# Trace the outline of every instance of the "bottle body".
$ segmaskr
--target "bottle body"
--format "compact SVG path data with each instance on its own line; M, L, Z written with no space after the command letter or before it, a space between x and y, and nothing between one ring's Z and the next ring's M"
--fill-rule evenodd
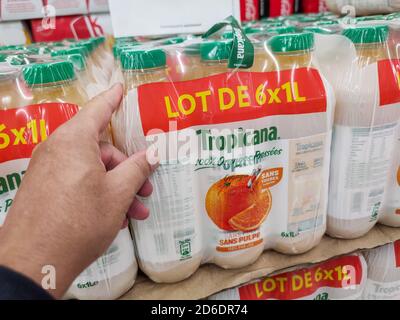
M164 158L150 179L154 188L150 199L140 199L151 212L149 218L143 221L131 220L140 267L151 279L157 282L175 282L188 277L199 267L202 259L202 239L201 224L198 216L193 208L195 202L193 189L195 184L192 175L192 166L178 163L178 159ZM129 155L140 150L146 149L150 144L141 130L140 113L138 102L138 88L142 85L165 82L169 79L166 68L162 66L157 68L145 68L138 70L123 70L125 87L125 96L120 109L114 114L112 122L113 132L116 146ZM168 132L160 134L168 137ZM184 248L190 248L189 252Z
M351 67L352 71L340 86L336 89L337 101L333 138L328 216L328 234L334 237L349 239L360 237L369 231L380 218L382 205L385 196L391 160L395 151L395 136L400 116L400 109L398 104L380 105L382 100L382 91L379 83L384 80L380 74L393 63L389 58L389 52L385 32L377 33L384 28L375 30L375 38L369 37L364 30L361 39L354 36L359 29L350 30L347 36L355 41L355 47L357 55ZM393 80L394 75L389 73L385 81Z

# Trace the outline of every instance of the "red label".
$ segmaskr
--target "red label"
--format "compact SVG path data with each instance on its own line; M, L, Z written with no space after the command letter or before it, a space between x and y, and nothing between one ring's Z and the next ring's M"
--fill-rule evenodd
M326 112L327 105L325 88L318 71L314 69L301 68L293 70L287 70L279 72L242 72L226 73L195 80L179 82L165 82L145 84L138 87L138 94L140 114L143 130L145 135L151 134L151 129L169 131L169 121L176 121L176 129L179 130L199 125L219 124L256 119L276 115L304 114L311 113Z
M289 300L301 298L312 294L321 287L342 288L352 285L357 285L361 283L363 273L361 261L358 256L346 256L333 259L310 268L307 268L291 272L282 273L239 288L240 300L267 300L271 299L284 300Z
M379 89L380 91L380 106L392 104L400 102L400 59L393 59L391 60L383 60L378 62Z
M248 21L255 20L259 19L259 5L258 0L242 0L240 1L241 19L243 21Z
M39 42L60 41L68 38L81 39L104 35L103 27L98 23L97 19L90 16L77 16L69 16L55 17L54 23L52 23L42 19L35 19L30 21L33 38L35 42Z
M303 13L318 13L320 8L320 0L303 0L301 4Z
M399 267L400 269L400 240L396 240L398 241L394 242L394 247L395 257L396 267Z
M276 0L274 1L270 1L270 16L272 17L283 16L287 16L293 14L294 10L294 0Z
M0 163L12 160L26 158L30 158L33 150L36 145L43 141L61 125L73 117L79 110L78 106L72 104L60 103L49 103L45 104L32 105L16 109L0 110Z

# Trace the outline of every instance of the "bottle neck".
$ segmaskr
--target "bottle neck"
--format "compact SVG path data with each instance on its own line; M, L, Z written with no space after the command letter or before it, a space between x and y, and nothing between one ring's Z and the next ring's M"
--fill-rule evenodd
M43 90L50 91L57 91L62 90L67 87L70 87L74 82L74 80L67 80L69 81L64 81L56 82L41 84L35 84L31 86L31 90L34 91L45 91Z
M310 51L294 51L296 52L274 53L275 60L276 58L277 69L282 70L289 69L304 68L302 67L307 68L311 66L312 64L312 52Z
M16 87L16 78L14 77L7 77L1 78L0 76L0 86L2 93L4 89L6 91L9 89L7 88L12 88Z
M88 98L85 92L78 82L74 81L65 81L56 83L52 83L37 85L31 87L33 99L34 103L51 103L55 102L60 103L72 103L77 105L82 106L87 102Z
M229 60L223 59L225 60L201 60L202 63L206 65L227 65L228 61Z
M20 81L20 79L15 77L8 77L6 78L0 78L0 109L6 109L22 107L29 103L32 98L31 92L26 88L24 82Z
M167 77L167 71L166 67L160 67L156 68L140 69L131 70L123 69L123 74L127 90L145 83L158 82L165 81Z
M367 44L363 43L365 44L355 44L356 51L357 55L357 59L360 66L366 66L370 64L376 63L376 62L381 60L388 59L389 57L387 43L375 43Z

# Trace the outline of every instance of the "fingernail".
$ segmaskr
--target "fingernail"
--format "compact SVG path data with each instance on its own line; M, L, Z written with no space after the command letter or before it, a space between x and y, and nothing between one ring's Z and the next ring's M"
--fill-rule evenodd
M153 144L149 146L146 151L146 159L154 171L159 165L160 161L160 159L158 147L154 144Z

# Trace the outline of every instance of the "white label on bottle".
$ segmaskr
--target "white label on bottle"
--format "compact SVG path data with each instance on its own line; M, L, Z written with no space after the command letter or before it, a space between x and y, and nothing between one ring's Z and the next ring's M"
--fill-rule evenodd
M337 4L339 8L348 5L354 6L357 15L361 15L375 13L382 13L391 12L394 8L390 5L390 0L337 0Z
M400 281L388 282L380 282L368 279L366 285L363 295L363 299L370 300L400 300Z
M329 210L329 214L339 218L352 219L364 218L369 216L373 222L377 219L379 209L382 203L393 150L395 141L395 134L397 123L394 123L370 128L350 127L338 125L334 127L334 133L331 164L331 177Z
M85 289L96 285L101 281L107 281L127 270L129 268L135 263L134 250L128 227L119 232L117 236L107 251L87 268L74 280L73 285L79 289Z

